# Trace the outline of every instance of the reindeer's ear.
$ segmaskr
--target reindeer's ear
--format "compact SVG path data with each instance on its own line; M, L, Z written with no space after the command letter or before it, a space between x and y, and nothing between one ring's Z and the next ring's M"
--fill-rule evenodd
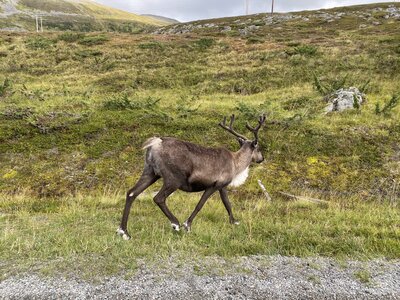
M240 146L244 146L243 145L245 142L245 140L241 138L237 138L238 142L239 142Z
M252 146L252 148L256 148L258 146L258 142L256 140L251 142L253 143L251 144Z

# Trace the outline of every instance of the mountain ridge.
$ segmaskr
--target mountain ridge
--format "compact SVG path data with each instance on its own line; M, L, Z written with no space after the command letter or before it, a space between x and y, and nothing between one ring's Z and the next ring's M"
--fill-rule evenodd
M142 14L142 16L144 16L154 18L158 20L169 22L169 23L174 24L181 23L181 22L175 19L162 16L151 14Z
M235 36L263 35L268 34L268 30L280 30L284 29L289 30L291 24L301 25L306 27L310 24L314 24L320 26L328 24L341 26L350 23L353 25L357 23L361 26L376 26L389 21L399 22L400 18L400 3L392 2L386 2L384 3L378 3L337 7L327 9L311 10L307 10L283 13L275 13L272 15L269 13L261 13L250 15L232 16L228 17L198 20L176 24L172 24L155 29L152 33L159 34L187 34L192 33L208 35L221 34Z
M36 29L34 20L35 16L41 16L44 20L44 28L48 30L65 30L88 31L101 31L138 32L151 28L154 28L171 24L167 19L155 18L132 13L103 5L91 0L43 0L39 1L33 0L0 0L0 28L16 28L22 31L33 31Z

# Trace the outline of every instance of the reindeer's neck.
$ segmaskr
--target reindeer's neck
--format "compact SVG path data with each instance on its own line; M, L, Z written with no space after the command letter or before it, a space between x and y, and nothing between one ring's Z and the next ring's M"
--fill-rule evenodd
M234 162L235 174L238 174L242 172L248 168L252 160L252 153L250 149L246 147L242 147L240 150L234 153Z
M251 158L252 154L250 149L243 147L237 152L233 153L234 160L234 175L230 184L230 186L236 187L239 186L245 182L248 176L248 169L251 162Z

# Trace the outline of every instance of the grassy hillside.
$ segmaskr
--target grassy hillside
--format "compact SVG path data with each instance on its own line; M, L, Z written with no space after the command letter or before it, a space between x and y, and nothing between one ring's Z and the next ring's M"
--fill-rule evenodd
M44 20L44 30L64 30L87 31L104 31L133 32L135 33L157 27L170 24L169 22L135 14L102 5L90 0L44 0L40 1L32 0L19 0L15 8L18 11L11 14L7 14L0 19L0 28L4 27L8 28L13 27L21 28L30 31L35 30L35 26L34 15L42 15Z
M22 259L28 264L38 260L65 258L65 264L78 266L80 261L90 262L99 257L112 268L127 267L139 256L168 255L172 253L230 256L256 254L314 255L370 257L374 256L399 257L400 137L400 107L395 104L400 91L400 40L398 19L379 17L379 24L367 23L358 16L362 10L357 7L357 12L334 22L295 20L242 35L233 18L230 31L203 28L178 35L145 35L65 33L27 34L1 34L0 53L0 223L0 257L4 260ZM118 224L126 190L133 185L141 173L143 162L142 143L151 136L173 136L208 146L225 146L233 150L238 149L237 142L217 126L224 116L237 113L237 129L246 134L245 121L253 122L261 112L267 112L268 122L259 136L267 161L252 167L247 184L230 192L234 209L243 223L237 230L228 226L221 202L214 196L195 220L192 235L174 235L169 228L169 224L151 200L151 195L160 185L155 185L134 207L129 227L137 247L110 236ZM324 90L355 85L367 94L367 102L359 108L341 113L324 114ZM170 200L171 206L181 220L192 210L199 196L176 193ZM317 206L282 202L279 191L311 196L329 201L327 205ZM273 204L266 204L257 184L259 178L274 198Z
M1 52L2 83L1 118L1 148L2 152L1 189L5 191L30 190L35 194L50 195L101 188L105 185L124 189L135 181L140 171L142 158L140 145L148 137L154 135L172 135L210 146L225 145L235 149L238 145L215 125L226 115L237 113L240 127L263 111L267 112L269 121L262 135L267 162L255 168L250 183L245 189L257 191L256 179L261 178L272 191L292 188L311 189L327 195L360 195L371 198L399 196L394 184L399 179L398 118L399 111L397 107L385 115L375 113L377 103L382 106L399 92L399 48L398 21L387 20L368 30L360 28L355 18L352 30L340 23L317 27L313 24L293 26L283 34L284 28L267 36L233 36L199 37L194 33L188 36L146 36L63 34L29 35L2 35ZM358 86L366 91L368 101L361 109L338 114L324 114L325 103L315 84L316 79L325 86Z

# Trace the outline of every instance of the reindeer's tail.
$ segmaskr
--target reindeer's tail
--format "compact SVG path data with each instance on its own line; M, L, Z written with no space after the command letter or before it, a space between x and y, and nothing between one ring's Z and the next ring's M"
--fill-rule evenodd
M142 146L143 151L144 150L148 149L152 147L161 145L162 141L162 139L157 137L151 137L153 138L149 138Z

